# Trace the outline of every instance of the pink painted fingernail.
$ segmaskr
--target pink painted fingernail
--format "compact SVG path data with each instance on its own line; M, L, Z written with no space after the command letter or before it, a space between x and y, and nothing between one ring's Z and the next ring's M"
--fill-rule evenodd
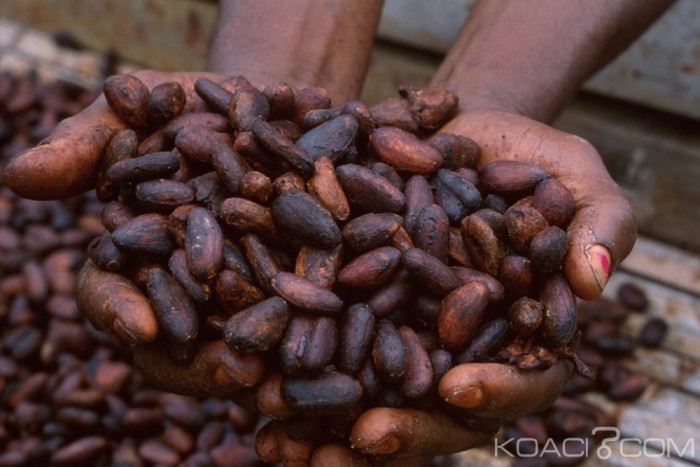
M607 283L611 272L611 256L609 250L601 244L593 244L587 251L587 258L593 274L601 290L602 291Z
M482 404L484 397L484 393L480 385L476 385L461 389L456 390L445 397L445 401L454 405L465 408L474 408L478 407Z

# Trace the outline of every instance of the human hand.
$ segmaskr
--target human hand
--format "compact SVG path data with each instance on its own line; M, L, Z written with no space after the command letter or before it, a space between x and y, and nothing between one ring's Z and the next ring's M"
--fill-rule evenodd
M476 110L464 111L440 130L467 136L479 143L481 154L478 163L480 167L489 162L497 160L511 160L534 163L544 168L567 187L574 197L576 213L567 230L569 241L569 249L564 265L565 275L575 294L585 300L596 298L601 294L612 272L630 252L636 239L637 226L632 209L619 187L610 176L595 148L582 138L558 130L523 116L500 110Z
M35 147L17 155L7 164L4 175L4 179L8 186L20 196L27 198L40 200L61 199L77 195L94 187L104 151L113 136L126 127L126 123L110 109L105 98L103 94L81 112L61 122L49 136ZM150 90L162 83L174 81L181 84L186 94L186 102L182 112L195 111L202 108L204 104L194 91L194 82L200 78L207 78L217 82L225 82L225 76L213 73L197 72L183 72L171 73L143 70L130 73L139 78Z

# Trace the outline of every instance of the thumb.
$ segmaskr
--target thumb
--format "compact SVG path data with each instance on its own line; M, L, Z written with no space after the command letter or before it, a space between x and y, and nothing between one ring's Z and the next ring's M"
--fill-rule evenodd
M51 135L36 147L23 152L12 158L5 168L4 179L8 187L21 197L40 200L47 200L65 198L77 195L92 188L100 166L101 156L112 137L119 131L125 128L125 124L109 109L104 97L100 97L82 112L64 120L57 126Z

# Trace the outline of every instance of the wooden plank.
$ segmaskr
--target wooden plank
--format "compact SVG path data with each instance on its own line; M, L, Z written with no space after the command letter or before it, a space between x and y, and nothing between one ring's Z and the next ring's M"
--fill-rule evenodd
M647 278L656 282L674 287L693 294L700 295L700 255L645 237L639 237L631 254L625 259L621 265L622 270Z

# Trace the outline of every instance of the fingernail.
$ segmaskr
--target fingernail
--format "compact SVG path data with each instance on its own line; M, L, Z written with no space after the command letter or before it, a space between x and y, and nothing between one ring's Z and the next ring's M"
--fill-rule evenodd
M131 341L135 343L141 342L141 339L130 330L119 318L115 318L112 323L112 328L119 338L125 340Z
M399 439L392 435L385 438L377 444L366 449L365 448L365 452L371 454L389 454L394 453L398 451L400 447L400 443Z
M587 257L589 265L601 291L602 291L607 283L610 276L611 266L611 255L607 248L600 244L593 244L587 251Z
M476 385L454 391L445 397L445 401L453 405L465 408L475 408L481 406L484 398L484 394L481 386Z
M224 365L219 365L216 369L214 373L214 381L216 385L223 389L229 389L233 387L239 387L238 381L237 381Z

